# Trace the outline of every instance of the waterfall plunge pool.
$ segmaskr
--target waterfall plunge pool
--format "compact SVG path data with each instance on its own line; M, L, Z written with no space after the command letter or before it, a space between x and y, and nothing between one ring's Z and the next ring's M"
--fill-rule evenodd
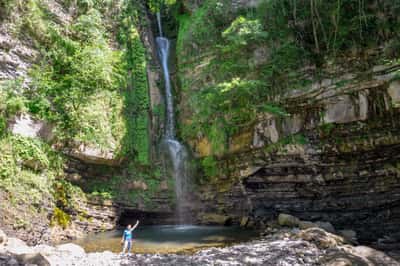
M251 240L258 236L258 232L253 230L245 229L238 227L214 226L180 225L170 225L140 226L133 232L134 238L132 251L135 253L168 253L189 254L206 247L220 247ZM84 248L88 252L100 252L108 250L116 253L121 252L122 247L121 240L123 229L101 233L93 234L74 242Z

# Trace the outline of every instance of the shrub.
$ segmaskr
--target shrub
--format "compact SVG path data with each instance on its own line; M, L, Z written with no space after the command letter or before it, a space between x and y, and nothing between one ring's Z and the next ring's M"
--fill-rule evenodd
M69 226L71 219L70 215L69 215L62 210L56 207L55 207L53 211L53 215L51 219L50 225L53 226L58 225L65 229Z

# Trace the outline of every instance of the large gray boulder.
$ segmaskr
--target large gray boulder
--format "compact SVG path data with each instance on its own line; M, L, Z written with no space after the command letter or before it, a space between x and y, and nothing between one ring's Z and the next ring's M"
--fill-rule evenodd
M25 242L17 238L10 238L12 237L8 238L7 244L5 246L6 251L7 251L10 253L17 255L29 253L34 253L32 248L28 246Z
M297 217L287 214L280 213L278 217L278 224L282 226L294 227L298 227L300 223L300 221Z
M337 232L336 231L333 225L329 222L318 221L314 223L318 226L316 227L318 227L323 229L328 232L333 234Z

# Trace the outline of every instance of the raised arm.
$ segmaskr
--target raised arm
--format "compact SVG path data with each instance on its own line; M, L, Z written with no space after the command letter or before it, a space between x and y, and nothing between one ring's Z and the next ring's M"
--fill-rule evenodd
M136 224L132 227L131 231L132 231L138 226L139 222L139 220L137 220Z

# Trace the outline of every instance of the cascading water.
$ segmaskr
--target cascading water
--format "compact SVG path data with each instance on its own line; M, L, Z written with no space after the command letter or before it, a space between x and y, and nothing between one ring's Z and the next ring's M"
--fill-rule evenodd
M180 224L188 222L184 209L188 201L189 175L188 153L184 145L183 145L176 139L175 132L174 106L168 63L170 44L168 39L162 36L162 26L160 13L157 13L157 20L160 36L156 38L159 56L161 63L164 78L165 86L166 115L164 139L162 143L162 148L166 151L170 161L171 161L172 174L175 180L175 187L177 211L177 217Z

